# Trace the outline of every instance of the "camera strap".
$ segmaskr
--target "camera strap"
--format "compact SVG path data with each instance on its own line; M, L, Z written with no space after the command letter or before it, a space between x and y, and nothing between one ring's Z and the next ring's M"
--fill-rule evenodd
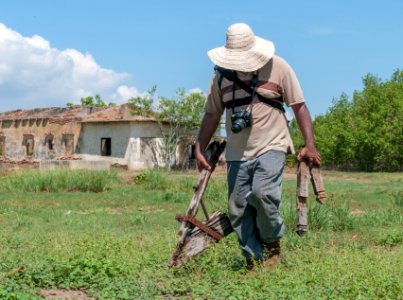
M221 78L219 80L219 85L221 85L222 79L223 77L230 81L234 82L233 89L233 100L224 102L224 106L227 108L232 108L240 106L247 105L251 104L255 95L257 96L260 101L273 107L285 113L285 110L282 104L282 97L272 99L266 98L258 93L255 89L258 79L256 75L252 80L253 88L243 81L238 78L235 71L216 66L215 69L217 72L221 74ZM251 96L243 98L235 99L235 84L241 88L251 95Z

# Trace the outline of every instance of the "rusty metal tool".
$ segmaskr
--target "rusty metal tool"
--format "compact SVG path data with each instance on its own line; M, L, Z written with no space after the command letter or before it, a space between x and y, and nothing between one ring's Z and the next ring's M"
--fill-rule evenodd
M220 240L233 231L227 215L220 212L216 212L210 215L202 199L207 186L208 182L221 154L225 150L226 142L212 142L208 147L205 155L211 167L211 170L204 170L200 173L197 185L194 187L195 191L194 195L191 201L185 216L177 215L176 218L181 224L179 231L179 239L175 250L169 262L169 267L181 267L193 257L201 253L206 249ZM201 204L206 219L203 222L196 219L197 211Z
M322 174L319 166L313 165L310 168L308 164L305 160L301 160L303 161L298 162L297 173L296 205L297 220L296 229L297 234L301 236L308 232L308 213L307 200L309 195L308 190L308 183L309 179L310 179L317 202L321 204L324 204L326 200L326 196Z

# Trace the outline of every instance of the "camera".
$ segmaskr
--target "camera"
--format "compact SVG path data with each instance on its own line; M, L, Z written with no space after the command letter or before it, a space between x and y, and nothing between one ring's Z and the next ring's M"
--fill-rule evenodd
M231 124L232 122L231 128L232 132L237 133L241 131L243 129L247 127L250 127L252 122L252 113L246 110L242 110L240 111L233 111L232 115L231 116Z

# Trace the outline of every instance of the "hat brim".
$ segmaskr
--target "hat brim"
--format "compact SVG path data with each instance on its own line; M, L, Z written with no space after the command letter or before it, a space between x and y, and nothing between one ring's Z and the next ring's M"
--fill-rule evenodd
M214 64L224 68L244 72L251 72L259 69L265 65L273 56L275 52L275 47L272 42L259 37L255 36L256 41L254 46L246 51L232 50L225 47L221 47L215 48L209 51L208 54L209 57Z

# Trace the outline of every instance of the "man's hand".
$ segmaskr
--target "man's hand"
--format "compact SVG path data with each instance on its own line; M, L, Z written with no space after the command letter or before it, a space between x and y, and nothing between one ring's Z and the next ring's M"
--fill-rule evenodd
M195 149L195 153L197 162L198 169L200 172L204 169L211 170L211 167L204 156L204 152L210 140L218 126L221 116L216 114L206 113L203 118L198 137L196 141Z
M204 154L197 150L196 151L196 156L197 164L199 172L200 172L204 169L211 170L211 167L207 161L204 155Z
M299 103L292 106L296 119L300 129L305 141L305 145L299 152L297 158L300 162L302 159L306 159L310 168L314 164L320 167L321 160L320 155L316 149L314 142L312 123L310 115L308 109L304 103Z
M314 164L318 166L320 166L321 160L320 155L316 149L315 146L303 146L305 147L301 148L297 157L298 161L305 159L307 160L309 167L311 167L313 163Z

